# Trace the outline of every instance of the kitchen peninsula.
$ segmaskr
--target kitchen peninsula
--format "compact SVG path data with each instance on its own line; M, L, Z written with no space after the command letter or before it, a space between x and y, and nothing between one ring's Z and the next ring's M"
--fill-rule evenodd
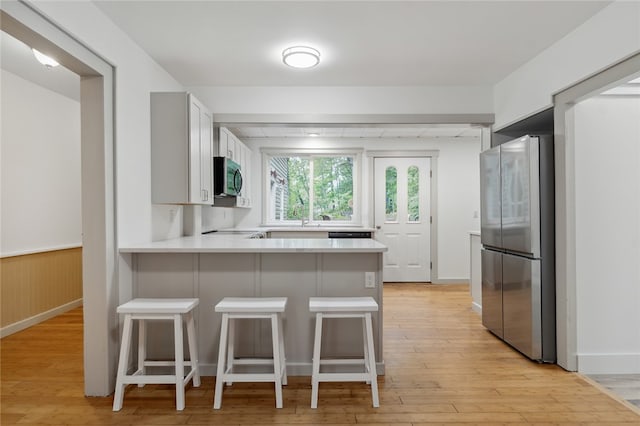
M314 317L308 311L308 298L315 296L372 296L379 305L379 311L373 318L375 349L379 375L384 373L382 326L382 254L388 249L373 239L339 239L293 238L250 239L239 235L202 235L121 247L119 252L132 254L133 282L133 297L169 297L176 298L197 297L201 300L196 315L200 365L204 375L215 375L221 316L214 312L213 306L224 297L289 297L284 318L285 346L288 374L293 375L310 375L313 343ZM323 328L323 356L349 357L362 355L362 324L358 320L334 323L330 319ZM270 328L268 322L244 321L237 326L236 355L253 357L269 356L271 351ZM164 324L149 324L149 354L156 358L171 358L173 349L172 333L167 333ZM373 274L373 280L366 280L367 273Z

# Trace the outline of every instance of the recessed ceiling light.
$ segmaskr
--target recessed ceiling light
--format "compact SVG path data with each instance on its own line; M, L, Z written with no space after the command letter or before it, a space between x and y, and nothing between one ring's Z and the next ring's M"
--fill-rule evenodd
M53 67L59 66L58 62L52 58L44 54L33 48L32 49L34 55L39 62L44 65L49 69Z
M320 52L313 48L306 46L294 46L286 49L282 52L283 62L287 65L296 68L310 68L316 66L320 60Z

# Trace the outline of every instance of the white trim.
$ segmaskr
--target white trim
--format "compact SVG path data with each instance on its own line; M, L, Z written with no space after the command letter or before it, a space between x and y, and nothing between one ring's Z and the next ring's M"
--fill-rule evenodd
M1 254L0 258L5 258L26 255L57 251L78 248L82 248L82 242L79 243L62 245L36 249L24 250L20 251L10 252L6 254Z
M426 157L437 158L439 155L439 150L404 150L400 151L382 150L377 150L373 151L369 150L370 151L366 151L366 156L369 157Z
M472 311L473 311L477 313L481 316L482 314L482 307L480 304L476 302L472 302Z
M556 315L557 361L558 365L569 371L578 371L577 336L577 292L576 249L575 172L575 142L573 132L573 106L578 102L593 96L602 90L627 79L631 75L636 74L640 68L640 54L636 54L587 79L581 81L561 92L554 94L554 123L555 189L556 265Z
M59 54L61 64L81 77L81 131L83 263L84 345L84 388L86 396L106 396L113 392L117 367L118 339L114 332L117 328L117 309L119 284L115 174L114 114L115 70L112 64L51 20L33 4L24 2L1 2L1 29L15 36L30 46Z
M358 155L364 152L364 148L282 148L262 147L259 152L270 156L299 154L300 156L311 155L340 156L343 155Z
M640 353L594 353L589 354L578 354L578 370L580 374L640 374Z
M0 329L0 339L23 330L61 314L75 308L83 305L83 298L81 298L65 304L17 322L4 327Z
M291 114L265 113L254 114L246 113L219 113L213 114L214 122L222 127L255 127L255 125L276 127L361 127L365 125L369 127L402 127L421 126L427 124L473 124L491 126L495 121L495 115L491 113L443 114L305 114L295 113Z
M353 212L351 221L331 221L330 224L323 224L323 226L363 226L362 215L362 172L363 168L362 165L364 148L332 148L320 149L298 148L270 148L262 147L260 151L262 159L262 175L261 179L264 184L264 191L262 199L262 222L261 226L291 226L301 223L297 220L271 221L270 218L271 209L270 202L271 186L270 169L270 159L274 157L280 156L321 157L319 156L330 157L349 156L354 158L352 171L353 179ZM321 222L310 220L308 226L315 226ZM313 204L309 206L311 215L313 209ZM313 174L312 168L309 173Z
M442 285L444 284L449 285L453 284L464 285L470 285L470 282L468 278L440 278L436 279L432 279L431 283L435 285Z

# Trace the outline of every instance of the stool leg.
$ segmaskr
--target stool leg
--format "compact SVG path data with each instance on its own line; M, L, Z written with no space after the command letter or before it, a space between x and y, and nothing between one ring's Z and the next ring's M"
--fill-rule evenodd
M113 407L113 411L120 411L123 403L124 391L126 384L123 383L123 380L126 375L131 342L131 337L132 319L130 314L125 314L123 332L120 350L117 376Z
M282 393L282 379L280 344L280 332L279 327L278 314L271 314L272 341L274 370L274 377L276 397L276 408L283 408Z
M234 318L230 318L228 324L228 337L227 346L226 371L233 372L235 356L235 325L236 321ZM225 381L226 385L230 386L234 383L230 381Z
M182 315L177 313L174 317L174 334L175 356L175 376L176 398L176 406L178 411L184 410L185 404L184 368L183 332L182 327Z
M138 321L138 369L137 374L146 375L146 369L145 365L146 355L146 322L143 318ZM144 387L144 383L139 383L137 387Z
M282 384L287 386L287 377L286 360L284 344L284 332L282 316L280 313L278 316L280 334L279 335L280 355L282 371Z
M214 409L220 409L221 405L225 366L225 357L228 334L228 314L223 312L222 318L220 338L216 380L214 400Z
M366 330L366 334L365 334L367 342L369 357L369 369L371 380L371 386L373 403L373 407L379 407L379 401L377 381L377 375L374 349L373 338L372 322L371 317L371 313L367 312L365 316Z
M196 338L195 323L192 312L188 312L186 315L187 323L187 328L189 351L190 360L191 366L191 370L194 371L193 378L193 387L199 387L201 383L200 376L199 361L197 345Z
M322 322L323 318L322 313L316 313L316 318L314 344L312 366L312 384L311 407L313 409L317 408L318 398L320 363L321 344L322 326Z
M364 314L362 317L362 329L363 343L364 349L363 347L365 371L371 374L369 364L368 341L367 336L366 321L366 317ZM370 380L366 380L366 384L370 384Z

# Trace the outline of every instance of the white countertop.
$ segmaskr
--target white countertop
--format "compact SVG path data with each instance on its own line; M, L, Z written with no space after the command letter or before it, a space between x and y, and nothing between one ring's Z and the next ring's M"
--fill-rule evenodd
M312 232L314 231L321 232L375 232L375 228L366 227L344 226L326 226L307 225L303 226L264 226L249 228L238 228L220 229L219 232Z
M305 239L301 238L287 239L249 239L245 236L208 234L202 236L177 238L169 240L130 245L118 249L123 253L298 253L302 252L315 253L360 253L383 252L387 251L387 247L372 239Z

